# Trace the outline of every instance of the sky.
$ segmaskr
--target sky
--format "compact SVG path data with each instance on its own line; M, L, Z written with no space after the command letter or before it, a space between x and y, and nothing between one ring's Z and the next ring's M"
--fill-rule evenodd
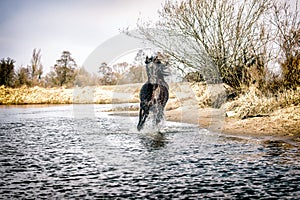
M0 6L1 10L0 15L0 59L10 57L16 61L16 67L29 65L34 48L41 49L42 63L46 72L51 68L60 57L63 51L69 51L79 66L81 66L89 55L100 45L111 38L119 34L121 30L128 27L134 29L139 18L155 21L158 17L158 11L165 0L87 0L83 1L79 0L53 0L49 1L35 0L0 0Z
M34 48L41 49L43 69L46 74L60 57L63 51L69 51L79 66L85 65L87 58L94 61L94 69L98 62L108 62L105 60L97 61L99 54L105 53L105 49L98 48L98 53L95 53L95 49L105 43L105 48L111 44L106 42L119 35L121 30L128 27L134 29L139 18L147 21L151 20L155 22L158 18L158 10L160 10L165 0L64 0L0 0L0 6L1 10L0 15L0 59L10 57L16 61L16 67L29 65ZM118 44L118 37L113 40L113 46L108 54L114 56L114 50ZM286 0L293 5L298 0ZM128 41L126 45L130 46L130 43L136 41ZM120 48L119 51L126 50Z

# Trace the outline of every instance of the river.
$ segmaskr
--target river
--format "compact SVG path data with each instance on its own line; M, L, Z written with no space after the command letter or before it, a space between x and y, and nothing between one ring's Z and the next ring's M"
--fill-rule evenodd
M201 129L194 125L167 121L159 133L151 127L142 132L136 131L137 117L115 116L103 111L112 105L49 105L47 106L0 106L0 127L0 199L7 199L175 199L200 199L204 198L221 199L267 199L271 198L280 199L300 199L300 152L298 148L283 141L269 140L264 140L248 137L235 137Z

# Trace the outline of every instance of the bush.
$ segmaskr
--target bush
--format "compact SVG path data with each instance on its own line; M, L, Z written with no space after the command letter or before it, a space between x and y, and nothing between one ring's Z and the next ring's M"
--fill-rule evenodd
M283 82L284 86L288 89L293 89L295 90L299 85L300 87L300 54L294 56L292 56L288 58L287 59L281 66L282 70Z
M255 87L250 87L250 90L244 94L240 95L239 98L232 102L228 102L223 106L227 109L225 110L234 112L233 116L244 119L245 118L259 116L267 115L278 109L291 106L295 106L300 105L300 86L295 90L290 90L284 89L275 93L268 93L270 94L263 93Z
M190 72L186 75L185 75L184 79L188 82L201 82L205 81L203 77L199 71L195 72Z
M9 86L9 87L13 86L14 72L14 65L15 61L13 59L9 58L4 59L4 58L0 60L0 86L2 85Z

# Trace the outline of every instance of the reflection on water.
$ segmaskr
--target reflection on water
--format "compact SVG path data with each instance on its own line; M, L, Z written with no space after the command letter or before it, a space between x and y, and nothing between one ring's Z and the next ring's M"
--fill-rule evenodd
M300 165L299 159L300 157L300 152L298 148L296 148L292 145L284 141L278 140L272 141L274 140L267 140L262 143L265 149L265 157L268 157L273 159L274 163L287 163L294 162L299 164Z
M195 199L200 198L235 199L254 198L299 199L300 195L300 174L299 149L283 141L260 141L249 138L243 138L231 137L207 131L188 124L165 122L165 128L159 133L150 129L140 133L136 131L136 118L113 116L100 112L108 107L99 105L81 105L74 110L72 105L63 106L26 108L22 107L2 107L0 118L0 143L1 147L0 158L0 199L25 199L29 198L38 199L99 199L116 198L141 199L148 198L165 199L178 197ZM93 117L89 117L86 111L90 109L94 110ZM86 110L81 116L80 109Z
M167 140L163 133L156 133L151 137L147 137L141 136L141 142L149 151L161 149L165 147L167 142Z

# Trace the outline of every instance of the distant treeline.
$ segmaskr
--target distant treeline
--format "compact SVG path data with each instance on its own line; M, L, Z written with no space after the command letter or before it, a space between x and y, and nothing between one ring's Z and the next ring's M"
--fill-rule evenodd
M41 50L34 49L32 56L30 65L16 67L14 60L8 57L0 59L0 86L3 85L7 87L17 87L26 86L31 87L35 86L46 87L61 87L63 86L68 88L76 86L82 87L85 86L106 85L110 85L130 83L136 83L143 82L145 77L145 71L143 67L143 51L139 51L133 63L129 64L125 62L119 63L109 67L105 62L99 64L98 73L89 73L83 66L79 67L69 51L63 51L61 56L51 68L50 72L44 75L43 66L41 60Z

